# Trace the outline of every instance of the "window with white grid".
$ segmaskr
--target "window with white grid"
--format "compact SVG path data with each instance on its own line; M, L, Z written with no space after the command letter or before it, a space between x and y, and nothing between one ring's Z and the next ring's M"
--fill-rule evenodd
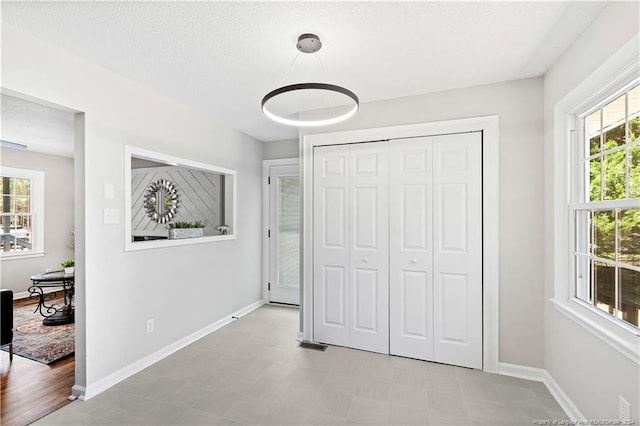
M574 151L576 163L573 186L576 196L571 208L574 232L575 297L599 312L609 315L625 327L640 328L640 86L637 81L614 96L595 105L579 117L577 144Z
M4 258L19 257L43 252L43 235L44 173L39 171L3 167L0 172L0 190L2 197L0 216L0 256ZM64 188L60 190L69 190L69 188Z

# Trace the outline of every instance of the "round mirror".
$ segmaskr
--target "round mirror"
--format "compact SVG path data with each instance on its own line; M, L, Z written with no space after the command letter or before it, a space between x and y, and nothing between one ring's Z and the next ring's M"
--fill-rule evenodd
M148 217L157 222L163 224L170 222L175 215L179 204L179 199L177 190L172 182L164 179L160 179L151 183L145 192L144 207Z

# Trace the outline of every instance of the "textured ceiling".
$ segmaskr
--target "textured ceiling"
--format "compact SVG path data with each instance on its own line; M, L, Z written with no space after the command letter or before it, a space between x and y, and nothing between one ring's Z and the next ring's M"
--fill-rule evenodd
M324 71L314 55L300 55L283 84L305 81L324 81L344 86L356 92L363 102L413 95L543 75L602 9L604 2L256 2L12 2L2 1L2 20L107 68L213 116L232 127L265 141L297 137L297 130L270 122L260 112L260 101L265 94L279 85L296 54L295 42L299 34L309 32L319 34L324 46L320 53Z
M63 156L72 157L74 152L74 113L32 102L4 94L0 94L1 117L0 124L0 139L10 142L26 145L28 150Z

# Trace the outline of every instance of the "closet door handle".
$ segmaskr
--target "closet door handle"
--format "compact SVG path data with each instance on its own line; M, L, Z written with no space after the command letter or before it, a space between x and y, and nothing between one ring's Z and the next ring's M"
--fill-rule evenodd
M411 258L411 262L412 264L416 264L418 261L419 260L415 258Z
M365 263L368 263L369 259L367 257L363 257L362 261Z

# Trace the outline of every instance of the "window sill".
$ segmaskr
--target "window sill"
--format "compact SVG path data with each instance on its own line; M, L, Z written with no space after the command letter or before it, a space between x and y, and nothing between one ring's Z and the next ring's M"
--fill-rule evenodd
M188 238L171 240L167 239L151 240L147 241L125 242L125 251L132 251L152 249L188 245L207 243L212 242L232 240L237 239L237 235L233 234L231 235L226 235L208 236L196 238Z
M553 303L555 309L597 337L613 349L617 351L638 365L640 365L640 330L634 330L617 323L614 319L610 319L584 306L579 302L572 299L564 302L553 298L549 300Z
M4 253L0 255L0 260L3 261L25 259L42 257L46 254L43 252L30 252L27 254L28 253L22 254L4 254Z

